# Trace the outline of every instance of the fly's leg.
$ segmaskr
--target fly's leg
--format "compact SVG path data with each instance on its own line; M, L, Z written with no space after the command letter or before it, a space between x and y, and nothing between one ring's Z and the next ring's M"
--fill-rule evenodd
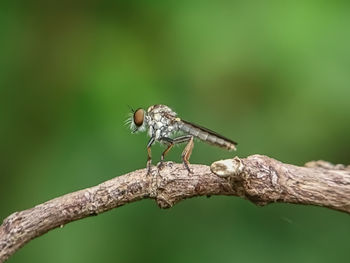
M167 149L162 153L161 157L161 161L157 168L161 169L163 167L164 159L165 156L175 144L179 144L181 143L188 142L182 154L182 159L185 167L188 171L190 173L194 173L190 170L189 165L189 159L194 145L193 136L191 135L184 135L186 136L181 136L173 139L165 137L160 138L159 140L168 145Z
M191 135L189 141L184 150L182 154L183 163L185 167L191 175L192 174L193 174L189 167L189 159L191 155L194 145L193 135L192 137Z
M151 173L152 158L151 153L151 148L149 147L147 147L148 158L147 161L147 167L146 165L147 169L147 175L150 175Z
M153 137L151 137L147 145L147 151L148 155L147 164L147 175L150 175L151 174L152 158L151 151L151 147L155 140L155 138Z
M194 173L190 170L189 165L189 159L192 152L192 150L194 146L193 136L191 135L184 135L186 136L181 136L174 139L173 140L173 144L177 144L181 143L188 142L182 154L182 157L183 163L185 167L188 171L190 173Z
M158 165L158 169L162 169L164 165L164 160L165 156L171 149L174 145L173 139L165 137L161 137L163 138L160 138L160 142L161 141L167 144L169 146L164 151L161 156L161 160L159 164Z

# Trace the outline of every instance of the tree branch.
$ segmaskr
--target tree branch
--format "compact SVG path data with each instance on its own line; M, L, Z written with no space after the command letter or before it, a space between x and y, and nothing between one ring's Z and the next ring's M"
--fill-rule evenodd
M182 164L166 163L165 167L160 171L154 168L152 175L146 175L146 169L138 170L115 178L93 187L67 194L26 210L14 213L5 219L0 227L0 262L3 262L25 244L36 237L40 236L51 230L76 220L101 213L128 203L147 198L154 199L161 208L169 208L183 199L206 195L227 195L243 197L258 205L264 205L274 202L280 202L322 206L345 212L350 213L350 166L334 165L323 161L311 162L302 167L282 163L274 159L260 155L253 155L246 158L237 158L215 162L210 167L205 165L191 165L194 174L189 174Z

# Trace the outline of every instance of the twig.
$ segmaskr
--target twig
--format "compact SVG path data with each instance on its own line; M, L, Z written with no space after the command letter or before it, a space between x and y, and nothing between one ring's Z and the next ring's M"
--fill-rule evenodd
M159 171L153 167L153 175L146 175L145 169L135 171L115 178L93 187L67 194L26 210L14 213L5 219L0 227L0 262L3 262L25 244L36 237L40 236L51 230L76 220L101 213L128 203L147 198L155 199L160 208L169 208L183 199L206 195L227 195L243 197L258 205L264 205L274 202L280 202L318 205L345 212L350 213L350 166L336 165L321 161L307 163L305 168L282 163L269 157L258 155L254 155L242 159L236 158L213 163L211 167L204 165L191 165L194 174L189 174L182 164L166 163L165 168Z

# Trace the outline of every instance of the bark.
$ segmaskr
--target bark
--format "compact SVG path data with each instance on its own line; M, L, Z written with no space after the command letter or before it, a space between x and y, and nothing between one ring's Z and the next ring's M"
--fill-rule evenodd
M183 199L199 196L218 195L227 195L243 197L258 205L264 205L275 202L280 202L321 206L340 211L350 213L350 166L335 165L322 161L311 162L302 167L282 163L266 156L258 155L253 155L246 158L237 158L215 162L210 167L205 165L190 165L194 174L189 174L182 164L167 163L160 172L154 167L151 175L146 175L146 169L134 171L110 180L93 187L67 194L26 210L14 213L5 219L0 227L0 262L3 262L25 244L36 237L40 236L53 229L82 218L101 213L128 203L147 198L154 199L161 208L169 208Z

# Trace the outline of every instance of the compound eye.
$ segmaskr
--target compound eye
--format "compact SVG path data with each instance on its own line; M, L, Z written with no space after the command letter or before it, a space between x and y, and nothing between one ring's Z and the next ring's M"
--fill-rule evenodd
M143 124L144 118L144 110L142 109L137 109L134 114L133 118L135 125L139 127L140 126Z

